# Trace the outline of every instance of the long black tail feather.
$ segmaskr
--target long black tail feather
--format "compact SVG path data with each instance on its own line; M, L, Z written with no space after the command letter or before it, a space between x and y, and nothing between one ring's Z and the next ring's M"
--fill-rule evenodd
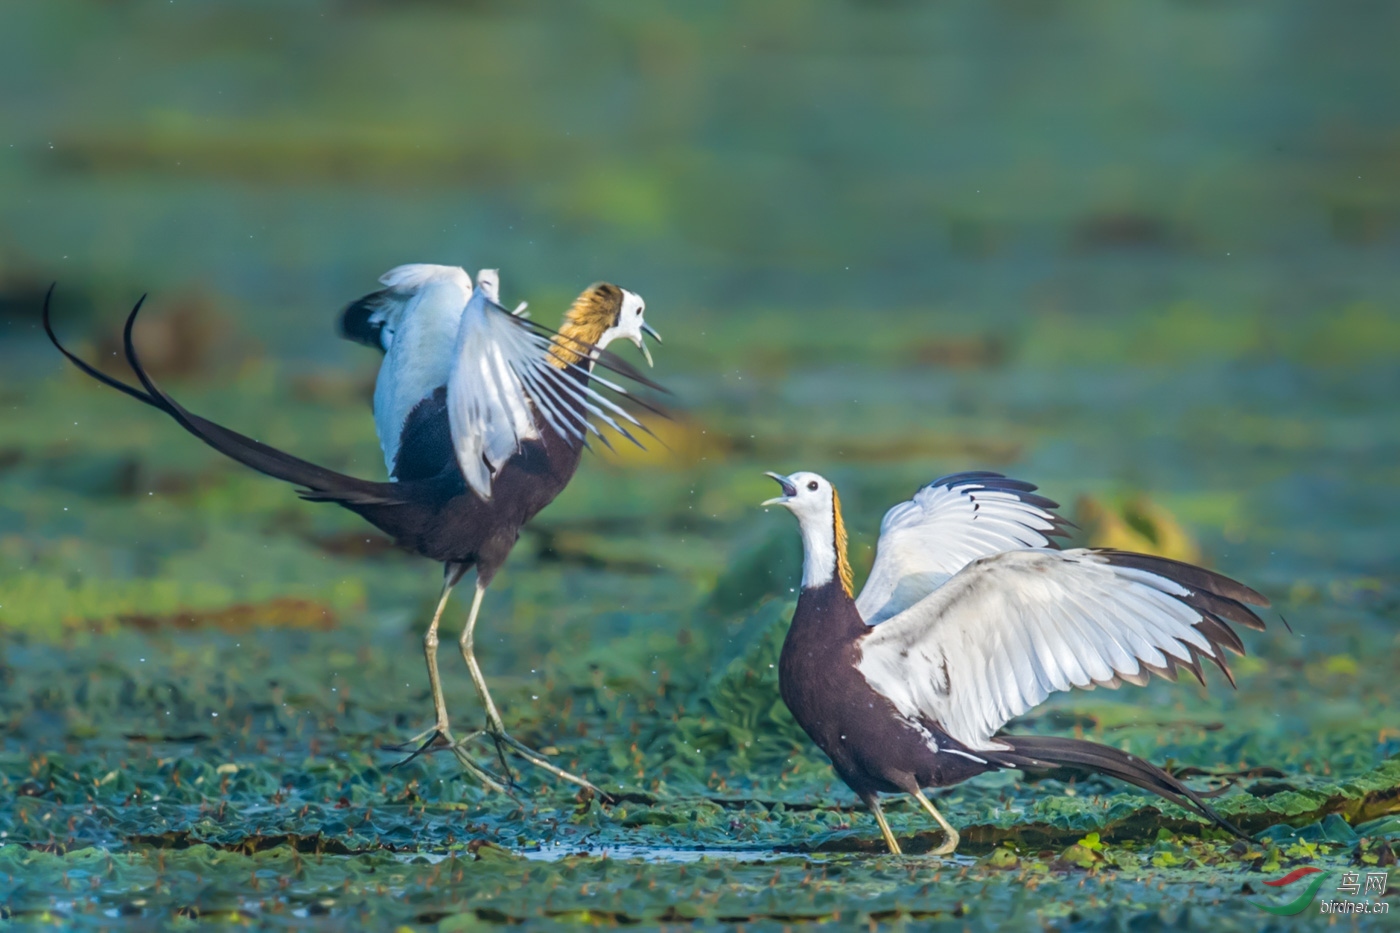
M1009 751L977 752L981 756L1002 767L1037 770L1055 767L1063 767L1110 776L1151 792L1182 808L1199 815L1234 835L1246 839L1250 838L1225 819L1205 802L1201 795L1159 767L1113 747L1087 741L1053 736L997 735L996 740L1012 747Z
M138 301L127 318L124 329L126 359L146 391L139 389L101 372L62 345L52 327L50 309L53 286L44 301L42 320L46 334L57 349L80 370L94 379L168 415L187 431L225 456L270 476L300 486L303 498L321 501L335 501L351 507L392 505L399 501L402 493L392 484L362 480L319 466L247 437L187 411L156 385L142 365L132 339L134 323L146 297Z

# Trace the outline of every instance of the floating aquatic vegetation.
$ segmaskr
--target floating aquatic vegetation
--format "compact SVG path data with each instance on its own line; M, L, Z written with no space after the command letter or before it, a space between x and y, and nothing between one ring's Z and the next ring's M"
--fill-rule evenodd
M1035 13L1035 27L1091 39L1067 69L1055 43L1023 43L1016 62L1039 83L1008 110L1003 81L960 81L931 96L929 67L908 49L939 47L937 73L977 74L1024 9L843 3L806 17L760 3L681 18L641 3L542 17L528 7L374 4L243 7L77 3L0 6L10 67L41 91L7 97L18 133L0 168L0 764L0 924L143 929L200 922L451 930L591 924L778 930L806 923L899 929L1259 929L1273 881L1300 868L1396 872L1400 585L1393 571L1400 337L1392 250L1397 214L1391 87L1357 62L1394 60L1377 13L1316 24L1288 5L1153 6L1153 27L1189 31L1188 79L1157 85L1125 70L1094 6ZM866 562L881 509L939 474L1001 468L1066 503L1091 492L1120 523L1103 541L1202 559L1266 592L1292 626L1249 635L1233 692L1219 680L1058 696L1014 729L1087 736L1149 757L1190 781L1256 837L1240 843L1129 787L1065 773L993 775L937 793L968 854L948 862L886 856L874 825L796 728L777 698L774 661L800 569L796 536L754 506L770 494L761 470L818 469L848 490L854 563ZM436 258L500 264L507 284L530 271L532 309L563 308L585 275L614 276L647 295L683 416L655 427L670 448L621 464L600 450L526 538L488 596L478 647L512 731L618 792L614 807L531 782L516 800L481 795L440 752L396 768L392 744L427 726L429 700L416 652L438 569L404 557L357 522L221 462L157 417L64 373L33 325L51 277L75 339L97 343L142 290L161 313L199 296L218 313L144 331L191 408L310 459L374 478L383 474L367 409L367 358L327 347L334 309L426 236ZM1229 133L1177 133L1173 159L1143 161L1117 114L1123 100L1197 114L1203 95ZM888 816L911 854L940 841L918 808L894 802ZM477 715L464 669L443 660L449 705L464 724ZM223 370L221 339L268 352ZM1270 87L1289 105L1219 94L1220 87ZM1309 119L1344 89L1348 123ZM468 123L441 120L488 81ZM1150 490L1151 502L1125 511L1113 490ZM749 37L712 54L732 21ZM1096 63L1124 79L1086 85Z

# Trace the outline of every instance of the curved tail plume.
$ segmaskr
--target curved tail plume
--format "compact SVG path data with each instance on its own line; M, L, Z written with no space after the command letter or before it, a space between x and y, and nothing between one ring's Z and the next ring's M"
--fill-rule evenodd
M267 475L298 485L300 496L310 500L339 502L349 507L390 505L402 502L402 492L393 484L362 480L308 462L191 413L158 387L142 365L133 341L133 328L146 296L137 301L125 322L123 337L126 357L143 390L101 372L65 347L52 328L50 305L55 286L51 285L44 302L42 320L45 332L56 348L80 370L90 377L168 415L188 432L226 456Z
M1204 818L1240 838L1250 838L1226 820L1205 802L1203 798L1181 781L1155 765L1113 747L1087 741L1053 736L1001 735L996 736L997 741L1011 746L1010 751L978 752L981 756L1002 767L1034 770L1061 767L1113 777L1149 791L1179 806Z

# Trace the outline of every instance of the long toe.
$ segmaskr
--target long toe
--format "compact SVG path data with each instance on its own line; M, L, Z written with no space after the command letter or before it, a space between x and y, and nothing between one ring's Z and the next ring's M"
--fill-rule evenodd
M506 758L507 742L508 737L504 733L490 732L497 758L508 781L514 788L519 786Z
M460 742L454 742L450 747L462 768L471 777L487 789L517 799L505 782L498 777L476 763L470 756Z
M426 733L427 738L407 756L390 767L394 769L404 766L429 750L441 740L445 740L450 748L451 744L450 733L446 734L435 729ZM390 746L394 750L403 750L424 736L421 735L400 746Z
M434 740L439 736L447 734L449 730L440 726L433 726L400 743L380 745L382 749L389 751L402 751L419 746L427 740Z
M957 832L950 833L943 844L929 854L936 856L948 856L954 853L960 841L960 836Z
M498 733L490 733L497 743L506 745L516 755L530 764L553 775L557 778L574 784L592 792L605 801L612 801L610 796L588 780L556 766L544 755L521 742L502 730Z
M402 749L423 740L407 757L394 764L392 768L402 767L423 754L446 749L452 752L465 772L473 779L489 790L506 794L513 797L506 784L514 784L513 775L505 782L475 762L466 751L465 745L484 734L481 730L476 730L459 739L454 737L448 725L442 724L429 729L399 746L387 746L393 749ZM506 774L511 775L508 768Z

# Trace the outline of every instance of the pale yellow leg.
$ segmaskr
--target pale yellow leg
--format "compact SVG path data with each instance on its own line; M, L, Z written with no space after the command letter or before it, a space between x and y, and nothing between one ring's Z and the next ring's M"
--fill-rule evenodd
M960 835L956 830L942 815L920 789L915 789L913 794L926 811L934 818L946 834L946 842L930 854L941 856L953 854L960 840Z
M445 581L439 601L429 627L424 636L424 648L436 719L434 728L428 731L425 736L435 731L440 733L446 737L450 737L449 719L444 698L437 661L437 650L439 646L438 632L440 621L452 591L452 584Z
M902 851L886 819L877 797L873 794L864 800L875 818L891 854L901 855Z
M589 781L556 766L541 754L515 739L506 732L503 721L489 692L484 676L474 655L474 632L485 590L478 584L468 618L459 642L462 654L468 666L472 679L486 712L486 733L497 743L498 754L503 745L531 764L544 770L558 778L585 788L608 800L607 795Z
M463 747L463 742L453 739L437 662L437 650L439 645L438 628L453 587L450 576L445 580L441 595L428 629L424 637L424 650L435 714L435 726L409 741L411 744L439 734L447 741L464 769L490 790L506 792L505 786L470 759Z

